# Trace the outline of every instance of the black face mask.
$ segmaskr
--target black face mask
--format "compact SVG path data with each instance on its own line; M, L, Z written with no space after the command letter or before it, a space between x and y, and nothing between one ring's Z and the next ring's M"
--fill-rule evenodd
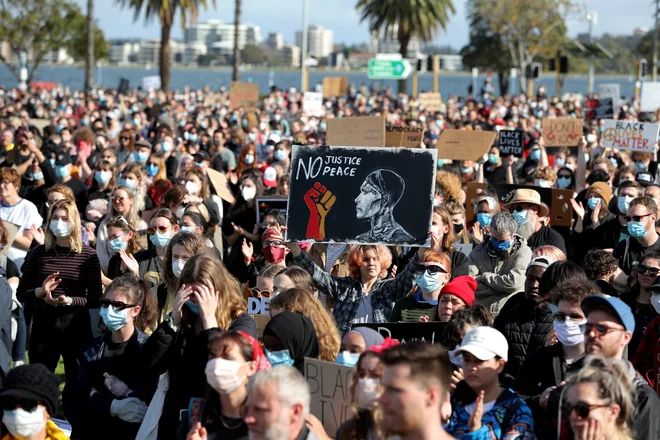
M454 224L454 230L455 234L458 234L462 232L464 228L464 225L462 224Z

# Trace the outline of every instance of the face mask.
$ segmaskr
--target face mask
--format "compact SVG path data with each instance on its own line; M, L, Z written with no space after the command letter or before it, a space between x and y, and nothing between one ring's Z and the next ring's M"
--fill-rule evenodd
M492 218L490 213L480 213L478 214L477 215L477 221L481 226L485 227L490 225L491 219Z
M619 164L618 165L618 160L616 158L612 157L611 156L610 160L612 164L613 164L615 168L618 168Z
M102 307L100 310L100 315L107 328L111 331L117 331L124 327L128 322L128 308L117 312L113 306L109 306L107 307Z
M472 172L473 170L473 168L469 167L461 167L461 173L464 174L468 174Z
M650 299L651 304L656 312L656 313L660 314L660 294L653 294Z
M372 407L378 397L379 393L380 384L378 380L373 378L360 378L358 381L356 391L356 405L360 408L368 409Z
M445 160L443 159L438 159L437 162L437 168L442 168L444 166L445 162Z
M241 194L244 199L244 200L249 201L253 199L256 195L256 188L254 187L243 187L241 190Z
M70 225L68 222L61 220L54 220L50 222L49 228L56 237L66 237L70 235Z
M534 183L535 185L536 186L544 188L550 188L551 186L549 181L544 179L535 179Z
M56 159L51 158L50 160L49 158L49 160L51 167L55 167Z
M294 362L290 356L289 350L282 350L278 351L266 351L266 355L272 367L282 365L289 366L293 366Z
M494 250L498 252L503 252L507 250L511 247L511 241L500 241L492 237L491 236L490 243L491 245Z
M166 247L169 243L171 241L171 237L169 235L165 234L161 234L160 232L156 232L156 233L150 236L150 241L157 247Z
M574 168L574 164L570 163L568 163L564 166L567 168L571 170L572 171L574 171L575 167Z
M531 160L540 161L541 157L541 152L539 149L535 149L531 151L530 158Z
M244 157L245 163L249 165L253 164L255 157L254 159L254 155L250 154L249 154Z
M100 171L95 173L95 179L100 185L104 185L108 183L112 177L112 173L109 171Z
M200 186L196 183L191 181L187 181L185 185L185 189L187 190L190 195L197 195L200 191L201 190Z
M526 222L527 220L527 215L528 211L527 210L524 210L520 211L513 211L512 214L518 225L520 225Z
M198 140L198 135L196 134L190 134L189 136L189 140L194 143L195 142Z
M499 162L499 157L498 155L490 154L489 153L488 158L489 163L494 164L495 164Z
M643 162L635 162L635 169L638 171L642 171L646 169L646 164Z
M184 267L186 262L187 261L182 259L172 260L172 269L173 273L176 278L179 278Z
M422 274L417 275L416 280L416 285L420 288L422 292L428 294L437 290L440 286L440 282L437 278L437 275L431 275L427 270Z
M194 233L194 231L193 227L189 226L181 226L180 229L181 233L182 232Z
M161 143L161 148L163 152L170 152L172 149L172 144L169 142L165 142L165 141Z
M571 347L580 344L584 341L584 336L580 327L586 325L586 320L577 323L570 320L563 322L559 322L555 320L552 324L557 335L557 338L562 345Z
M351 353L347 351L341 351L337 356L335 362L337 364L352 367L356 365L360 355L356 353Z
M255 142L256 140L256 134L254 132L250 132L249 134L248 132L248 140L251 142Z
M123 178L125 179L121 179L120 184L122 186L124 186L130 189L135 189L137 186L137 181L134 179L127 179Z
M31 439L45 429L46 425L46 420L43 408L37 407L33 411L29 412L19 408L11 411L4 411L2 421L13 436L20 439Z
M238 371L243 364L238 362L220 358L215 358L208 361L206 365L205 371L207 382L214 390L220 394L227 395L239 388L245 379L245 377L238 377Z
M556 158L555 160L555 164L560 167L566 166L565 165L565 159L560 159Z
M594 197L588 199L588 207L592 210L594 210L600 203L600 198Z
M458 345L454 350L448 351L449 359L452 364L458 367L462 367L463 365L463 358L462 353L457 353L460 348Z
M41 172L40 172L33 175L33 179L36 181L44 179L44 174Z
M586 141L591 144L591 143L595 143L597 140L597 136L593 134L588 134L586 137Z
M630 204L633 199L633 197L627 196L620 196L617 202L617 206L621 214L626 215L628 211Z
M642 238L647 234L647 230L642 222L634 222L630 221L632 222L628 222L627 228L629 233L632 237L637 238L637 239Z
M274 264L282 262L285 258L285 248L273 246L269 246L262 249L262 252L265 258L268 263Z
M557 186L560 188L564 189L568 188L571 184L571 178L565 177L559 177L557 180Z
M126 250L128 243L123 241L120 237L110 241L110 244L111 248L114 252L118 252L122 250Z
M464 228L464 225L462 224L455 224L453 225L454 231L457 235L458 234L462 232Z
M280 149L279 149L274 152L274 157L277 161L281 161L285 159L286 158L286 154L284 150Z
M134 157L136 161L141 162L146 162L149 156L149 153L147 152L141 152L138 151L134 152Z
M67 166L57 166L55 170L56 172L56 176L60 178L63 178L69 175L69 171Z
M159 170L159 167L156 165L147 165L146 167L146 171L149 176L153 178L154 177L158 174Z
M590 157L589 153L584 153L584 159L586 163L588 163L590 158Z
M200 310L199 305L192 302L193 301L188 300L185 304L188 308L193 314L198 315L200 314Z

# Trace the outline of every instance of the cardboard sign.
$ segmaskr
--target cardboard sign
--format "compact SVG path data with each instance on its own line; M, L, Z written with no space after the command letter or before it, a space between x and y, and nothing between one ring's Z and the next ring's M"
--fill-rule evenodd
M427 243L431 222L437 158L437 152L433 149L412 149L341 147L313 147L295 145L292 152L286 241L306 241L332 243L399 245L421 246Z
M438 158L444 159L461 160L477 160L483 156L489 150L493 143L496 133L492 131L473 131L448 129L443 131L436 146L438 153Z
M500 130L499 135L498 146L500 157L507 157L510 155L521 158L523 153L525 132L518 130Z
M423 127L398 126L394 126L390 124L386 124L385 146L390 147L420 148L423 139L424 131Z
M259 314L249 315L255 322L257 329L257 338L261 343L263 340L263 334L266 326L271 319L270 315Z
M323 97L325 98L346 96L348 93L348 77L325 77L323 80Z
M248 297L248 315L269 315L270 317L270 312L269 305L271 298L262 298Z
M542 131L544 140L546 146L563 147L576 147L583 134L583 120L567 117L562 118L543 118L542 123Z
M440 93L430 93L420 93L418 96L419 106L430 112L436 112L441 111L442 104L441 97Z
M385 337L389 337L397 340L403 344L409 343L415 341L424 341L433 344L440 344L446 323L435 321L425 323L422 322L382 323L353 324L353 328L360 327L367 327L377 331Z
M620 84L616 83L609 83L605 84L599 84L599 92L598 94L600 99L606 99L608 98L612 99L615 110L618 112L621 95L620 88Z
M304 371L311 396L310 412L320 420L327 433L336 433L339 427L354 415L348 403L350 398L349 391L351 377L353 373L353 368L346 366L308 358L304 359Z
M333 118L327 120L327 128L326 143L331 146L351 145L355 146L372 147L381 147L385 146L385 125L384 118L377 116L363 117Z
M206 168L206 173L218 196L229 203L233 204L235 199L233 195L229 189L227 185L227 181L225 175L211 168Z
M161 88L161 79L159 75L157 75L153 76L143 77L142 82L142 90L144 91L155 90L160 90Z
M241 107L248 111L257 109L259 97L259 85L251 83L232 82L230 90L230 104L232 109L237 109Z
M124 95L128 93L129 87L129 80L125 78L121 78L118 86L117 89L118 94Z
M655 147L658 137L659 125L655 124L640 122L609 120L604 120L603 133L601 137L604 148L616 148L624 150L628 150L654 153Z
M263 216L265 212L269 211L274 209L282 213L286 221L288 213L288 198L281 196L263 196L256 198L256 203L257 223L259 223L263 220Z
M319 117L323 116L324 112L323 103L323 94L316 92L305 92L303 102L303 111L309 116L315 116Z
M642 82L641 93L641 111L648 112L653 112L660 108L660 83L654 82Z
M585 118L589 120L609 119L613 118L614 112L614 106L612 98L602 98L600 99L591 99L587 101L586 105Z

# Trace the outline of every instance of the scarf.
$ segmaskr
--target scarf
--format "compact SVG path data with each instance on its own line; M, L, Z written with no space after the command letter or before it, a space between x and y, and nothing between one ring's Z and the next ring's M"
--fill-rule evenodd
M285 311L278 314L269 321L264 331L264 335L274 336L280 340L284 349L288 349L291 357L294 361L294 366L302 373L305 357L314 358L318 358L319 352L318 341L316 331L313 324L310 319L289 311Z
M46 440L70 440L56 424L50 419L46 422ZM16 440L16 437L12 436L10 432L1 439L4 440Z

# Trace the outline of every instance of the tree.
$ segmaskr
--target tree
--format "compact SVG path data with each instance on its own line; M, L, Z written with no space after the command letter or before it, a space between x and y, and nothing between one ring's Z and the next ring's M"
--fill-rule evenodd
M177 11L180 15L182 29L196 22L198 17L200 7L207 9L207 3L210 1L214 8L216 7L216 1L212 0L115 0L122 8L126 7L134 10L134 21L137 21L140 16L144 14L146 23L158 17L161 28L161 41L159 57L159 72L161 79L161 89L165 92L169 92L170 74L170 40L171 30Z
M86 38L86 56L85 79L85 92L89 93L92 87L93 81L94 63L94 43L96 30L94 20L94 0L88 0L86 23L86 30L85 34Z
M445 29L449 20L449 15L456 13L452 0L358 0L356 7L361 12L361 21L368 21L370 30L378 32L382 30L396 38L400 44L400 53L403 59L408 58L408 48L410 40L415 36L424 42L431 42L440 29ZM407 79L399 80L399 93L407 93Z
M68 54L77 62L86 62L87 58L87 48L88 50L86 33L81 32L73 36L67 48ZM94 37L93 58L92 67L94 67L97 61L107 59L109 56L110 42L106 40L103 32L95 22L94 31ZM80 19L82 23L81 28L82 30L85 25L86 18L81 15Z
M241 16L242 0L235 0L234 34L233 59L233 68L232 81L239 81L240 52L239 47L240 25L241 20Z
M260 46L252 45L245 45L243 49L241 54L241 58L245 63L250 64L262 64L266 61L266 57L264 51Z
M5 64L18 81L20 81L20 68L15 64L23 52L26 57L26 67L28 71L27 83L31 82L38 68L48 53L69 46L71 39L79 33L84 33L84 28L79 28L72 25L76 17L83 15L78 6L68 0L0 0L0 41L7 42L12 56L6 57L0 52L0 61Z

